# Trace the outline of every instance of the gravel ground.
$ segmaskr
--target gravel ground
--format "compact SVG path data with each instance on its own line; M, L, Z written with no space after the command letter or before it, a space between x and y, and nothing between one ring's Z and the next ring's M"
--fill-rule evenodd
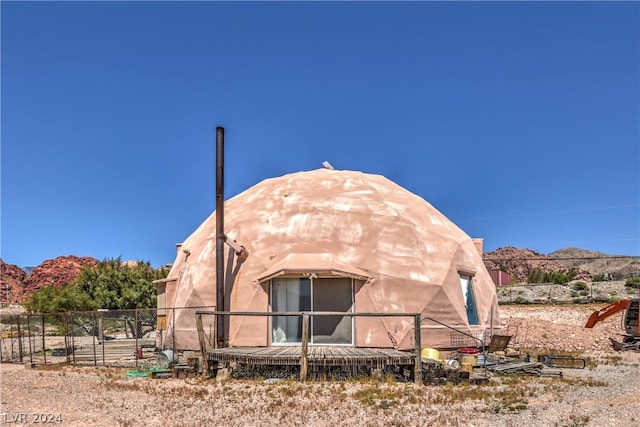
M502 306L501 312L505 327L513 337L514 344L534 355L538 352L567 351L589 360L588 369L563 369L563 378L543 378L528 376L492 376L488 385L421 386L370 381L336 381L299 383L291 380L267 384L263 381L233 380L221 382L199 378L161 380L125 377L126 370L120 368L49 366L30 369L18 364L1 364L0 424L33 424L45 421L71 426L199 426L203 425L236 426L270 425L307 426L365 425L370 426L428 425L451 426L640 426L640 352L615 353L610 348L607 337L620 333L620 320L616 316L590 330L584 330L583 325L593 307L573 306Z

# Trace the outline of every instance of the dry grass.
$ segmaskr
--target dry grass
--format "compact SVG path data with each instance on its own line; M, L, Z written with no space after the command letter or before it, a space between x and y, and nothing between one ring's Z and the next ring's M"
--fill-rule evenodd
M582 335L582 308L576 312L538 306L535 311L524 307L520 313L511 308L510 316L519 321L518 340L522 351L528 348L533 359L540 353L586 358L588 370L564 370L563 378L552 378L514 375L494 376L484 385L461 384L457 385L427 386L394 382L391 375L377 381L362 378L340 381L333 380L300 382L293 380L270 382L258 380L229 380L220 382L202 377L164 380L126 377L126 368L52 366L30 369L15 365L1 365L1 412L10 413L52 412L64 415L64 425L77 426L162 426L169 425L192 426L212 425L239 426L267 425L280 426L339 426L349 424L375 426L431 425L446 426L472 425L477 426L595 426L636 425L640 420L637 410L637 385L640 380L640 354L622 354L598 349L583 350L598 334ZM544 332L533 329L541 326L540 319L545 319Z

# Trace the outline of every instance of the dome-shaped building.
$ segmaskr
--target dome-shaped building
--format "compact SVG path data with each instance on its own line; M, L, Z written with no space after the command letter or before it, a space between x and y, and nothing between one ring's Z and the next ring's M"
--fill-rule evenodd
M455 347L450 326L479 338L491 328L500 326L495 287L482 262L481 241L475 241L426 201L382 176L353 171L318 169L265 180L225 202L225 234L248 250L249 255L244 261L225 252L227 310L238 312L273 312L318 311L369 313L418 313L437 322L423 320L421 331L422 347L447 348ZM216 303L216 217L215 212L181 244L169 276L159 286L159 307L213 307ZM407 350L413 347L414 323L411 318L326 316L312 319L309 345L342 345L360 347L393 347ZM227 339L230 346L273 346L301 342L301 324L297 317L231 316ZM194 310L169 310L163 338L177 349L198 349Z

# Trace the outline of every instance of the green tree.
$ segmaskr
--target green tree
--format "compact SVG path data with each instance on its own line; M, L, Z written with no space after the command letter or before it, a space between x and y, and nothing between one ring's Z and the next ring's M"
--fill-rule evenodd
M157 270L152 267L149 262L123 263L119 257L114 259L106 259L95 265L85 265L73 283L79 291L90 296L96 308L109 309L119 309L152 308L156 307L156 289L152 282L157 279L166 277L168 271L163 268Z
M41 288L30 295L23 303L26 310L32 313L53 313L69 311L80 311L93 309L94 305L89 295L79 292L77 288L69 283L60 287L52 286L48 286Z
M529 274L527 280L528 283L542 283L544 276L544 272L538 269L533 269Z
M576 277L577 273L574 269L570 269L568 273L564 273L560 271L552 272L544 272L540 269L536 269L531 271L526 282L531 283L548 283L563 284L568 282L572 280Z
M24 301L25 308L30 312L47 313L90 310L101 308L106 309L120 309L155 308L157 303L156 296L156 289L152 282L157 279L166 277L169 270L165 268L155 270L148 262L122 263L121 257L113 259L106 259L95 265L85 265L73 283L59 288L51 286L41 288Z

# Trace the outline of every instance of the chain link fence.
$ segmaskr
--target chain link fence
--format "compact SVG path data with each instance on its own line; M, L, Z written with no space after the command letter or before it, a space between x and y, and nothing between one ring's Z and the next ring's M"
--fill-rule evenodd
M5 363L29 363L33 364L66 363L77 365L136 366L150 358L155 358L157 352L158 318L156 309L138 309L134 310L101 310L86 312L73 312L50 314L34 314L6 315L0 316L0 362Z

